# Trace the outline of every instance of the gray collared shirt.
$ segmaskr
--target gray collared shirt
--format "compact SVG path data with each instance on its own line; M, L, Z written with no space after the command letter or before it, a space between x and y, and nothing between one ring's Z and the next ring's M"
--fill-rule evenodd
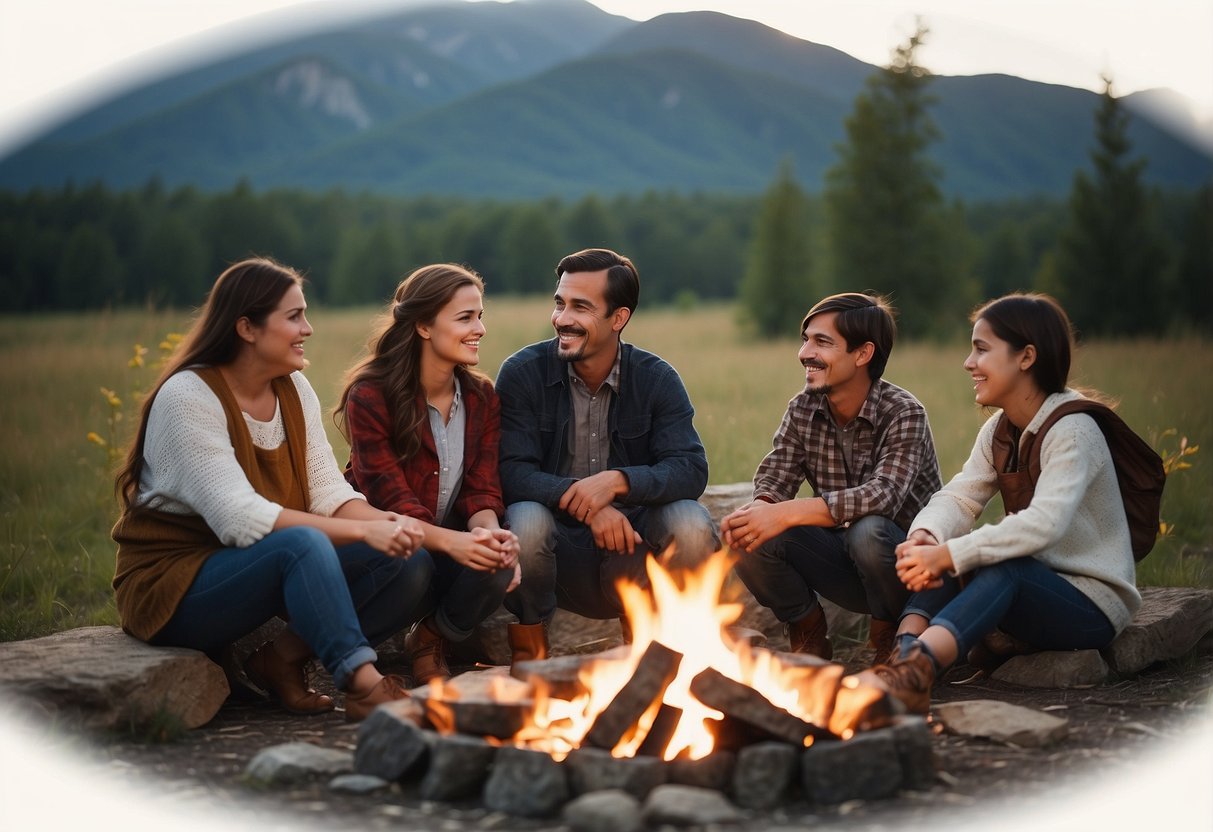
M466 414L461 405L461 384L456 376L454 397L451 405L449 421L444 422L442 415L435 406L427 404L429 422L439 462L439 484L435 517L435 525L443 525L453 498L459 492L464 472L464 453Z
M572 427L568 436L568 452L570 463L568 475L579 480L607 469L610 449L608 417L612 399L619 386L622 346L621 342L612 369L598 390L592 393L569 364L568 376L570 384L572 407Z

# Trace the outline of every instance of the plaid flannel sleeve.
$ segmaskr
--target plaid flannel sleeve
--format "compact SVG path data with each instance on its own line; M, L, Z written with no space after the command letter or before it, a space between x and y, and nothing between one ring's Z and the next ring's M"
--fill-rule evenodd
M432 523L434 519L433 512L426 508L410 486L390 442L390 432L385 402L377 389L361 383L353 389L346 405L346 418L350 439L351 453L349 478L354 486L365 495L370 504L381 509L411 516Z
M794 400L789 406L772 440L772 449L760 463L754 477L754 498L774 503L794 499L805 479L805 442L802 433L801 425L807 422L807 415L800 411Z

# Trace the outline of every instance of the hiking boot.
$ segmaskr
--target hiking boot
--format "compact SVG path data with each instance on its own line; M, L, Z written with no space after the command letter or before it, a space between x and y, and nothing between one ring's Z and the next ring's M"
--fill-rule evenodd
M345 699L345 720L351 722L362 721L381 704L410 697L405 680L399 676L389 675L383 677L376 685L362 695L347 693Z
M898 624L894 622L877 619L874 617L870 619L868 646L874 649L874 663L890 661L893 657Z
M921 643L916 643L904 657L895 659L887 664L879 664L859 674L859 678L884 690L903 704L909 713L924 715L928 713L930 704L930 691L936 676L935 663L924 650Z
M267 642L249 656L245 663L244 670L250 681L263 689L286 710L294 714L310 715L328 712L334 709L333 699L312 689L308 684L307 671L310 655L298 661L288 661L279 654L272 642Z
M438 631L432 614L416 624L406 637L404 644L406 654L411 658L412 674L415 685L424 685L435 679L445 682L451 676L445 657L446 640Z
M815 655L829 661L832 657L832 647L828 637L828 625L823 609L819 606L804 617L787 625L787 629L791 652Z
M544 659L550 655L547 627L546 623L529 624L509 623L507 633L508 643L511 650L511 665L524 661Z

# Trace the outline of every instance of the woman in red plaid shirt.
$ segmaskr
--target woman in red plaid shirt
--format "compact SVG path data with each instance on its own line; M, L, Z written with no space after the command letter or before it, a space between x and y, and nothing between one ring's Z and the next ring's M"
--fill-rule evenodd
M418 518L424 529L423 547L432 554L436 571L431 589L433 612L416 624L406 639L415 685L450 677L445 657L445 642L466 640L478 623L491 614L520 579L517 537L500 526L504 512L498 470L500 404L489 378L476 370L483 327L483 282L475 272L455 264L434 264L417 269L399 285L385 316L369 342L369 355L346 373L345 386L334 415L352 450L345 476L374 506Z

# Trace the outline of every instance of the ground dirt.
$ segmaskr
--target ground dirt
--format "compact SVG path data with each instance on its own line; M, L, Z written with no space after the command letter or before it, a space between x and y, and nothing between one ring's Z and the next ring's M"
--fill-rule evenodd
M1136 676L1087 689L1028 689L979 678L966 666L955 667L934 690L935 703L975 699L994 699L1047 712L1069 719L1069 737L1047 748L1020 748L990 741L946 735L937 724L934 742L938 781L928 791L904 792L885 800L857 801L824 808L793 799L777 811L753 814L740 828L908 829L944 825L941 821L991 806L1009 805L1026 810L1060 794L1076 779L1114 773L1142 755L1165 748L1209 716L1213 678L1213 656L1206 655L1160 664ZM238 701L234 696L209 724L164 743L124 736L87 738L87 755L101 767L150 789L159 802L192 814L233 810L249 827L290 829L318 827L370 830L560 829L560 820L537 821L508 817L476 806L427 803L399 786L368 796L342 795L329 790L324 780L293 787L255 788L242 777L247 763L260 749L299 740L330 748L354 750L357 727L346 723L340 712L310 717L292 716L265 702ZM856 647L837 656L853 671L862 668L870 654Z

